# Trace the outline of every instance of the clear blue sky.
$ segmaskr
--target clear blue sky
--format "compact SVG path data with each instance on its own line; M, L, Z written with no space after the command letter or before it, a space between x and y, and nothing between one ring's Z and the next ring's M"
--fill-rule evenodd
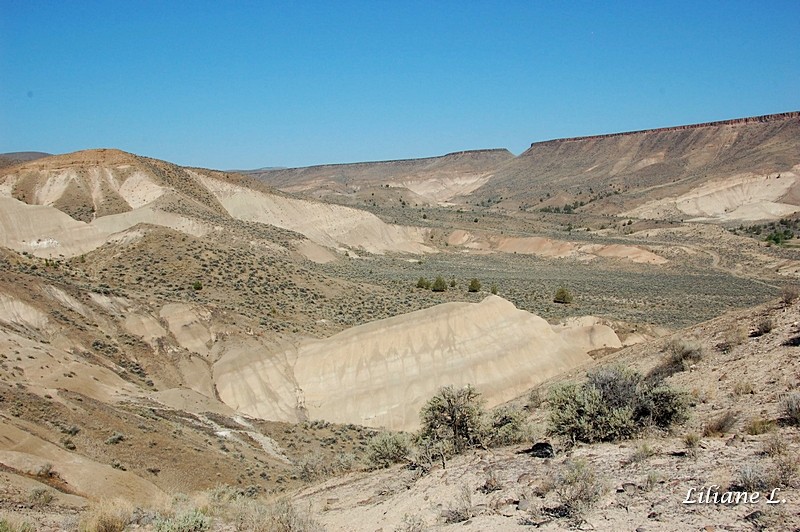
M518 154L535 141L800 110L800 1L649 2L429 1L236 1L0 1L0 152L33 150L60 153L96 147L113 147L182 164L219 168L286 166L432 156L460 150L505 147Z

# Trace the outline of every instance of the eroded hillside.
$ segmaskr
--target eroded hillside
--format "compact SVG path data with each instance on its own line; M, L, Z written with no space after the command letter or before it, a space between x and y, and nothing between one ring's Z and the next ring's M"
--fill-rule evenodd
M171 493L203 493L220 485L243 498L285 493L304 484L366 467L370 439L378 428L415 430L421 405L442 386L473 384L491 407L527 395L528 389L612 360L650 370L669 335L698 337L712 353L697 369L671 378L697 398L693 430L732 403L707 397L722 375L748 376L732 365L755 356L764 370L790 367L791 339L797 307L759 307L758 313L774 315L778 332L767 340L741 341L732 352L716 348L726 318L704 323L732 310L739 320L798 280L800 261L791 235L768 243L751 231L729 230L716 223L788 216L796 206L797 115L755 121L546 143L516 158L503 150L464 152L427 160L350 165L270 172L281 192L250 176L175 165L114 150L94 150L13 163L0 169L0 473L4 509L22 509L52 529L71 528L65 517L110 493L152 508L169 508ZM427 525L440 526L444 489L429 504L419 502L446 483L475 483L475 464L500 468L504 499L486 499L473 526L511 526L510 519L535 518L506 500L520 501L519 489L535 487L540 470L523 482L524 466L510 449L477 455L420 479L407 471L362 476L304 491L296 500L328 505L327 525L340 530L350 514L395 528L413 505ZM774 422L779 396L795 385L788 378L772 382L758 374L753 390L768 390L757 402ZM755 447L747 445L718 462L724 475ZM698 478L718 479L712 460L690 468ZM589 195L597 196L563 212L542 212ZM653 468L690 467L666 454ZM606 517L617 524L619 500L609 496ZM626 448L599 447L602 456L622 456ZM636 506L667 504L644 497L631 503ZM596 446L573 452L593 461ZM676 447L677 438L657 436L660 445ZM628 473L613 467L603 474L620 479ZM397 510L377 516L391 500ZM673 493L686 480L669 479ZM409 497L394 496L401 483ZM671 509L658 510L668 524ZM553 297L560 288L571 298Z

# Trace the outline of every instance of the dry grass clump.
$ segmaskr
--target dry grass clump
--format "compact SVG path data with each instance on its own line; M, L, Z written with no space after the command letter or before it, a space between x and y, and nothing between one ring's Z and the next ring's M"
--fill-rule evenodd
M784 420L789 424L795 426L800 425L800 393L796 392L793 392L784 397L781 402L781 406Z
M630 463L637 463L642 462L655 455L657 452L649 443L644 442L637 447L632 454L629 460Z
M555 489L560 505L559 512L572 521L578 523L583 521L587 512L594 507L606 491L606 487L593 467L583 460L567 461L564 468L557 477Z
M270 504L266 504L259 499L237 499L230 507L227 520L235 523L235 530L253 532L318 532L324 530L323 526L311 517L310 512L301 511L289 501L281 499Z
M35 532L36 530L35 526L31 523L15 515L4 515L0 514L0 532Z
M735 347L744 343L748 336L746 328L740 325L738 325L726 330L723 334L723 341L715 346L724 353L728 353Z
M42 487L37 487L32 489L30 493L28 498L31 505L39 507L47 505L54 500L54 496L52 491Z
M777 457L787 452L788 447L784 438L779 433L773 433L762 442L762 450L763 454L773 457Z
M662 362L651 371L649 377L652 378L665 378L690 368L692 364L700 361L704 355L703 349L698 341L685 338L673 338L667 345L665 349L666 355Z
M758 417L754 417L749 419L744 428L748 435L760 435L772 431L775 427L775 422L769 419Z
M420 516L406 514L403 516L403 520L396 528L395 526L394 532L422 532L426 529L424 521Z
M791 305L800 295L800 287L793 285L789 285L784 287L781 291L780 295L781 301L785 306Z
M451 505L447 510L443 512L443 516L446 523L457 523L467 521L473 517L473 507L471 491L468 486L465 485L460 488L459 494L454 505Z
M798 464L795 456L784 453L774 457L773 458L772 487L789 487L794 485L798 471Z
M768 489L770 482L768 471L758 462L749 462L742 465L737 474L736 478L731 488L735 491L760 492Z
M703 432L703 436L707 437L714 436L719 436L729 432L737 422L737 414L729 410L707 423L704 427Z
M750 337L756 338L768 334L775 328L776 324L773 318L768 316L764 316L757 321L755 325L755 329L750 333Z
M122 532L132 521L133 508L130 502L118 499L113 500L103 500L91 505L87 511L82 514L78 529L82 532Z
M796 457L786 453L782 453L772 457L771 465L767 466L761 461L745 463L738 471L735 479L731 487L737 490L753 492L754 491L765 491L777 488L783 488L793 486L797 477L798 469L798 463Z
M694 432L686 434L683 439L684 444L687 450L687 455L692 458L697 458L697 450L700 445L701 439L700 435Z
M734 385L732 391L733 395L737 397L745 395L751 395L755 393L755 390L751 381L747 380L738 380Z
M222 485L195 496L190 500L184 496L176 497L173 503L174 510L156 518L154 522L154 529L160 532L200 532L217 528L221 524L225 530L231 530L254 532L317 532L325 529L311 517L310 511L303 511L286 499L267 501L244 490L230 486Z

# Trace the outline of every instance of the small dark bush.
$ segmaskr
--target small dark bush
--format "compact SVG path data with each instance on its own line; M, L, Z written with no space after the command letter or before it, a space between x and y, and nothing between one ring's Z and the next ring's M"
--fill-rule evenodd
M473 293L476 292L480 291L481 287L481 284L479 280L475 278L471 279L471 280L469 284L468 291Z
M437 277L431 286L431 290L434 292L443 292L447 290L447 285L443 277L437 275Z
M125 436L122 434L118 432L114 432L109 438L105 440L106 445L107 444L116 444L124 440Z
M560 287L556 292L554 297L553 302L561 304L569 304L573 302L573 297L571 293L564 287Z
M665 349L666 354L661 363L650 372L649 378L654 379L663 379L690 368L691 364L701 361L704 355L702 347L697 341L683 338L673 339L668 343Z
M755 326L755 330L750 333L750 337L759 337L767 334L771 332L774 328L775 324L773 319L765 316L758 320Z

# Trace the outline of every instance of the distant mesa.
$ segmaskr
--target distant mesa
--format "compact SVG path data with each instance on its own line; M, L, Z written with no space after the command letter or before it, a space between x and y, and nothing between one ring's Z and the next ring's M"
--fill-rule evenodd
M789 112L717 121L693 124L641 130L584 136L561 138L531 143L531 146L548 142L566 142L588 140L651 133L678 131L711 127L717 127L731 125L739 125L757 123L762 123L800 118L800 111Z

